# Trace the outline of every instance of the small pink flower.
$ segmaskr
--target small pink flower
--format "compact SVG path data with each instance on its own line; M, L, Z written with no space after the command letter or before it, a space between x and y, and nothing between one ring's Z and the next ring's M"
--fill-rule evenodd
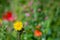
M28 13L26 13L26 16L30 16L30 14Z
M34 3L32 1L28 3L28 6L30 6Z

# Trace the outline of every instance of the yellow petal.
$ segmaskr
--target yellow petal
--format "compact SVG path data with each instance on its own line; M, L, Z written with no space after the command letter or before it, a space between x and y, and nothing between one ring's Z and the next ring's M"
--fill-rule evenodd
M21 21L17 21L13 23L15 24L13 25L15 30L19 30L18 31L22 30L23 26L23 25Z

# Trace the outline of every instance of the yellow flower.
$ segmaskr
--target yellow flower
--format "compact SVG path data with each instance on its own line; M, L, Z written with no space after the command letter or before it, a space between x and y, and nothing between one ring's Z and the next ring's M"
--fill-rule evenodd
M13 27L14 25L14 29L18 31L22 30L23 26L22 22L20 21L16 21L15 23L14 21Z
M2 19L0 19L0 23L2 23Z

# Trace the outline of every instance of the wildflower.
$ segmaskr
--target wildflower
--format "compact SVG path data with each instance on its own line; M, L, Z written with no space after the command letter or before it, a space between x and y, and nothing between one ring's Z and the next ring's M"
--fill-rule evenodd
M16 21L16 23L15 21L13 25L15 30L18 31L22 30L23 26L22 22L20 21Z
M31 15L28 13L26 13L27 18L29 16Z
M0 19L0 23L2 23L2 19Z
M0 27L2 24L2 19L0 19Z
M14 16L13 18L12 12L8 11L9 12L5 12L7 13L3 15L3 20L12 21L14 21Z
M38 37L42 35L42 32L38 31L40 30L35 30L34 32L34 36L37 36Z
M34 1L32 1L28 3L28 6L32 6L33 2Z

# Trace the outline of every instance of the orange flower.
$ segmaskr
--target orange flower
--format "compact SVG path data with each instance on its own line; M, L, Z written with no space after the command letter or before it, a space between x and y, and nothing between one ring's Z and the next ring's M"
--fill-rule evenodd
M38 37L42 35L42 32L38 31L40 30L35 30L34 32L34 36L37 36Z

